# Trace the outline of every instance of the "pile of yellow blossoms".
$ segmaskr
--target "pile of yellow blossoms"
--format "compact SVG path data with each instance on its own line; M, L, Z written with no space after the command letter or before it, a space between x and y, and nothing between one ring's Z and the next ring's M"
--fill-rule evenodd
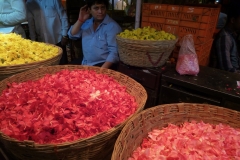
M161 31L157 31L157 30L148 26L148 27L139 28L129 31L131 30L125 30L119 34L120 37L125 38L137 40L175 40L176 38L176 36L170 33L168 33L162 30Z
M0 32L0 66L9 66L22 64L26 64L46 60L56 56L59 54L59 49L55 46L44 43L37 42L22 38L21 36L14 33L6 34L1 34Z

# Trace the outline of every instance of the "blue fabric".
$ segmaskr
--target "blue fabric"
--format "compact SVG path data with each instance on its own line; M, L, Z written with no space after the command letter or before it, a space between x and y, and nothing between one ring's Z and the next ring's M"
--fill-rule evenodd
M28 0L26 4L27 6L27 13L30 36L31 40L53 44L56 44L60 42L62 38L62 36L66 36L68 31L69 27L68 19L65 11L62 5L60 0Z
M75 35L71 35L72 25L68 33L70 39L76 40L77 39L82 38L82 43L83 55L84 55L82 63L84 65L88 65L92 66L96 64L106 62L110 62L115 63L119 61L117 45L116 38L116 34L120 33L122 30L120 26L111 18L107 15L106 16L103 21L94 32L93 25L93 18L89 19L90 20L85 21L78 33Z
M14 32L20 34L24 37L25 37L25 33L23 29L20 25L21 25L21 23L26 21L26 8L24 0L0 0L0 26L1 28L8 27L15 27Z

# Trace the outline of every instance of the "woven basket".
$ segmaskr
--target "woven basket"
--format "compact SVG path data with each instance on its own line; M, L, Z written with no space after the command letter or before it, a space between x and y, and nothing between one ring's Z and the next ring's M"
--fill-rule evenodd
M74 69L87 70L93 70L99 73L108 75L112 77L121 84L127 87L127 92L135 97L138 107L135 113L123 122L117 126L107 131L98 134L92 137L78 140L73 142L58 144L60 145L41 145L37 144L32 141L27 141L21 142L17 140L11 138L7 136L0 132L0 141L4 144L5 148L17 157L24 160L76 160L87 160L91 159L96 160L106 159L105 157L112 153L115 142L121 130L126 123L129 118L143 110L147 97L146 89L145 91L144 87L131 78L125 75L115 71L98 67L89 66L73 65L58 65L56 66L51 66L34 69L24 72L15 75L0 81L0 94L6 88L8 83L15 82L22 82L28 80L33 80L38 79L42 77L46 74L53 74L63 69L74 70Z
M53 45L53 46L58 48L58 55L55 56L49 59L43 61L35 62L27 64L23 64L8 66L0 66L0 80L2 80L13 75L21 72L26 71L30 69L34 69L39 67L46 66L58 65L62 56L62 52L63 52L61 48L57 46ZM51 45L53 44L49 44L47 45Z
M133 66L142 67L158 67L164 65L168 59L173 50L178 39L174 40L163 40L159 41L145 40L135 40L123 38L119 36L116 37L116 38L118 46L118 50L120 59L123 63Z
M195 120L196 121L202 121L206 123L215 124L224 123L222 124L227 124L234 128L240 128L240 112L216 106L205 104L196 104L181 103L177 104L171 104L161 105L145 110L131 118L122 130L115 144L114 149L112 156L112 160L127 160L131 155L136 148L139 147L142 142L143 138L147 137L148 133L149 132L156 128L160 129L167 126L169 123L177 125L182 124L183 122Z

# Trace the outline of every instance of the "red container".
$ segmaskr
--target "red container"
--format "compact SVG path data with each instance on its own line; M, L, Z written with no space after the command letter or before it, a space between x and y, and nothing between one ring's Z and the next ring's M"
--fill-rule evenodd
M142 20L141 24L141 28L150 26L150 23L148 22L143 22Z
M214 27L207 29L203 30L189 27L184 27L180 26L179 29L179 34L181 35L192 34L193 36L206 37L211 37L211 39L213 35L215 30L215 27Z
M141 22L141 26L142 28L145 27L151 26L149 27L154 28L157 30L163 30L164 26L165 25L160 23L146 22Z
M150 22L150 27L155 28L157 30L163 30L164 26L164 24L160 23L154 23Z
M166 18L175 19L179 20L181 16L181 13L179 12L173 12L167 11L169 12L166 12L165 16Z
M202 45L197 45L195 48L198 56L198 60L201 61L207 59L209 59L212 46L213 42L213 39L211 39Z
M204 66L208 66L209 65L210 57L206 57L205 59L199 60L199 65Z
M171 25L166 25L165 23L163 30L166 32L171 33L175 35L177 35L179 31L179 26Z
M212 12L210 11L212 11L211 8L205 7L189 6L183 6L181 12L184 13L188 13L202 15L211 15Z
M149 10L150 8L150 4L148 3L143 3L142 6L142 10Z
M172 25L174 25L179 26L180 22L180 20L174 19L166 19L165 22L165 24Z
M210 8L209 14L204 14L206 13L200 14L186 13L182 12L181 17L180 19L183 20L196 22L211 23L215 23L218 19L219 14L220 10L219 8Z
M210 39L212 39L212 37L207 37L193 36L194 44L197 45L204 43ZM180 41L182 38L183 37L187 34L181 35L183 34L178 34L179 38Z
M160 10L151 10L153 11L149 11L149 16L156 17L161 17L166 18L175 19L179 20L181 16L181 13L179 12L162 11ZM143 16L147 14L146 13L142 13ZM145 10L141 12L146 12Z
M150 4L150 10L160 10L167 11L167 9L168 5L166 4Z
M149 17L149 21L148 19L149 22L158 23L163 23L164 25L165 21L165 18L157 17Z
M142 16L149 16L150 15L150 11L148 10L142 10Z
M151 10L150 12L149 10L149 15L155 17L166 17L166 11L156 10Z
M149 20L149 16L142 16L142 21L144 22L148 22Z
M213 42L213 39L210 39L204 43L197 45L195 43L194 47L195 46L196 53L198 57L198 61L201 62L202 66L204 63L206 66L206 63L207 65L206 60L209 59L212 46ZM174 50L173 49L172 57L177 59L178 58L178 54L180 49L179 42L178 45L177 44Z
M214 24L216 23L208 23L210 24L206 23L196 22L185 21L181 20L179 24L181 26L185 27L189 27L199 29L203 29L203 30L211 28L216 25Z
M167 11L176 12L180 12L182 10L182 6L178 5L168 5L167 7Z

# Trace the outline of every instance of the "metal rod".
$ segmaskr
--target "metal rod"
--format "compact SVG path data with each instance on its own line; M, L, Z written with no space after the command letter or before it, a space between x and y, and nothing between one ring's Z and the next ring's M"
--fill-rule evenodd
M137 0L136 7L135 21L135 29L139 28L140 26L140 22L141 8L141 0Z

